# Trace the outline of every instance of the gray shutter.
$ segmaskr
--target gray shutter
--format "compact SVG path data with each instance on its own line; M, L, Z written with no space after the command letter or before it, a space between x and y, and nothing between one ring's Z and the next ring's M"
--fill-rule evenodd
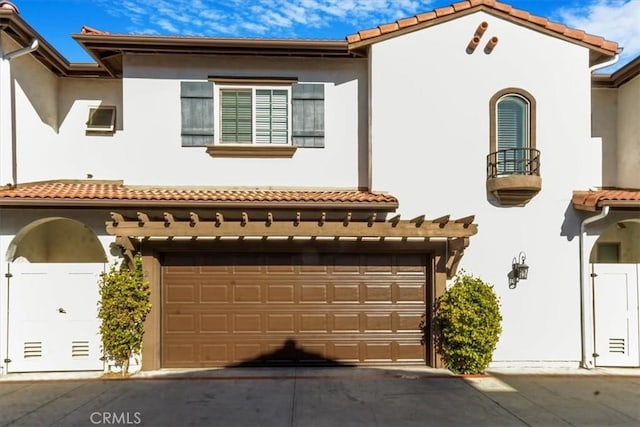
M182 146L200 146L213 145L214 141L214 115L213 92L213 83L209 82L181 82L181 109L182 127L181 131L182 139Z
M292 87L292 144L299 147L305 147L324 148L325 127L324 120L324 84L294 84Z

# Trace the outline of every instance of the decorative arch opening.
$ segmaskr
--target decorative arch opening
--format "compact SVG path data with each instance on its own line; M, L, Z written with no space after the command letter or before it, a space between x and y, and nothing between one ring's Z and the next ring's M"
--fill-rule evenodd
M623 220L615 223L606 228L593 245L590 255L590 263L623 263L640 264L640 218L637 219Z
M76 220L62 217L51 217L34 221L21 229L10 243L6 256L8 263L22 257L33 263L106 263L106 255L102 246L95 233L84 224Z

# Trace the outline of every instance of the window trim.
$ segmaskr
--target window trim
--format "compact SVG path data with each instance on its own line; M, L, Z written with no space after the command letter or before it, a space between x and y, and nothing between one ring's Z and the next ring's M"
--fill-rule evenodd
M214 83L214 93L217 94L217 108L214 112L214 120L220 130L214 134L214 145L228 147L245 147L249 146L268 147L293 147L292 116L292 94L291 83L287 82L287 84L267 84L222 84ZM287 92L287 140L286 144L269 143L256 143L256 94L258 90L283 90ZM223 114L222 95L223 91L246 91L251 90L251 143L222 142L222 118ZM215 149L211 151L223 152L224 151ZM256 82L253 79L251 83Z
M86 124L86 134L91 135L112 135L115 133L116 117L117 111L115 105L97 105L95 106L89 106L89 113ZM107 111L111 111L111 118L109 126L102 126L96 127L96 125L92 123L92 118L95 113L100 110Z
M497 106L499 101L503 98L510 95L522 97L528 104L528 124L527 122L528 146L525 148L536 149L536 109L537 111L536 101L532 94L522 88L510 87L501 90L494 94L490 100L489 106L490 116L490 143L489 152L493 153L497 152Z

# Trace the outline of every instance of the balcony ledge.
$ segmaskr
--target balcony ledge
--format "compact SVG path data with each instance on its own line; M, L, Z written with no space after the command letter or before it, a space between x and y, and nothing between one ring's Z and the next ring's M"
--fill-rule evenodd
M524 206L541 191L542 185L542 181L540 175L504 175L487 179L486 185L487 191L493 195L502 206Z

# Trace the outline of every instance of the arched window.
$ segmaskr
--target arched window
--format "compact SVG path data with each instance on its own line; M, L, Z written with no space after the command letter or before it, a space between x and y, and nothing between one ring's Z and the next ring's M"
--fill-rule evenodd
M509 88L496 93L492 98L490 103L491 135L491 144L490 151L492 160L490 165L494 176L517 174L537 174L538 161L535 146L535 99L527 92L521 89Z

